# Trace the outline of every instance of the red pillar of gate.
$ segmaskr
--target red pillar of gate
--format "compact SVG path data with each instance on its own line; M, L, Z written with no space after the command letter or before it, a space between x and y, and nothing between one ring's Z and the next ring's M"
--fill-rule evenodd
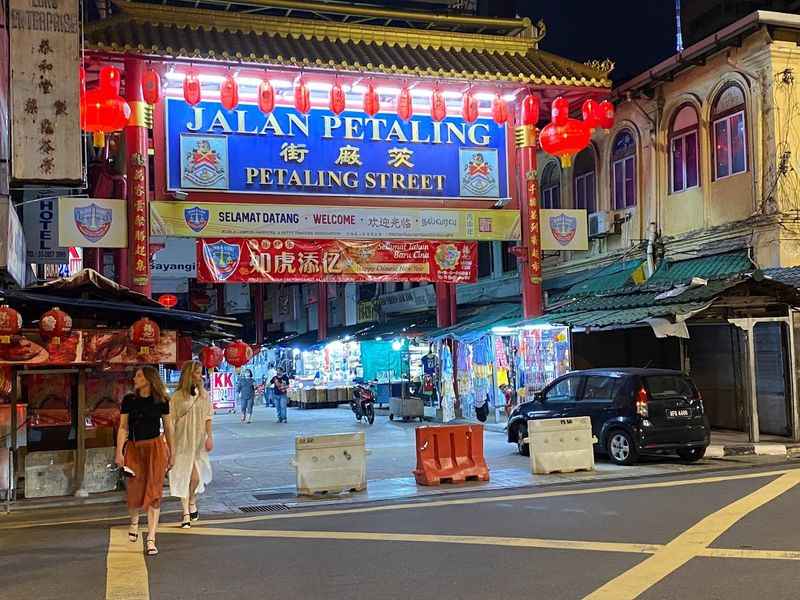
M449 288L448 284L442 283L435 283L437 327L443 328L451 325L450 319L451 317L449 295Z
M518 155L520 189L520 200L522 244L525 251L521 259L521 267L520 271L523 309L523 314L526 319L540 316L543 312L540 227L539 216L538 183L536 175L537 166L535 140L536 140L535 130L526 137L527 143L519 148Z
M120 282L138 292L150 296L151 290L149 242L150 233L149 224L148 180L148 131L146 119L146 105L143 98L142 79L145 67L142 59L130 57L126 57L124 62L125 76L125 97L131 108L131 117L125 129L125 145L127 181L127 198L128 236L127 259L123 272L125 279L120 278Z
M318 341L324 341L328 335L328 291L326 283L318 283Z
M449 323L452 327L458 323L457 312L457 295L456 284L448 284L449 318Z

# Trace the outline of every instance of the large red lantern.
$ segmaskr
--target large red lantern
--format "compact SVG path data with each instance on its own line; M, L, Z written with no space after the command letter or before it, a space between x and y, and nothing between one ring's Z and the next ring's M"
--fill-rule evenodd
M61 343L62 339L69 336L71 332L73 324L71 316L66 313L57 307L54 308L44 313L41 317L39 323L39 329L40 333L44 339L50 340L53 344L58 345Z
M7 305L2 305L0 308L0 344L10 344L12 336L19 334L22 327L22 318L19 312Z
M496 123L501 125L507 122L509 116L508 105L498 91L495 95L492 101L491 113L493 119Z
M608 100L604 100L597 105L598 112L597 113L597 121L599 126L606 131L611 129L613 127L615 118L615 108L613 103Z
M598 116L599 110L597 102L590 98L584 101L582 105L581 110L583 120L592 132L596 129L599 123L598 120Z
M257 93L259 110L264 114L268 114L273 111L275 104L275 95L274 90L269 80L263 79L259 84Z
M342 114L346 107L346 97L343 88L337 79L331 87L329 101L329 109L336 115Z
M146 102L151 105L155 105L161 100L162 94L162 87L160 75L154 68L150 67L144 73L142 77L142 87L143 97Z
M551 122L557 125L565 125L569 116L569 102L564 98L560 96L553 101L551 108Z
M223 79L220 88L220 100L222 105L225 109L230 111L237 107L239 102L239 94L238 83L234 77L229 72Z
M524 99L522 103L522 112L521 117L522 125L529 126L536 126L538 123L540 115L540 107L539 98L532 94L528 94Z
M129 331L130 338L138 349L139 354L146 354L159 343L160 337L160 328L155 322L146 317L143 317L135 322L131 327Z
M562 126L551 122L540 133L540 143L543 151L560 158L562 168L571 166L573 156L588 146L591 134L589 129L585 122L575 119L569 118Z
M166 308L170 309L177 305L178 299L175 294L163 294L158 297L157 301Z
M294 102L296 110L304 115L309 112L311 106L310 97L310 91L302 76L299 76L296 82L294 90Z
M447 111L445 99L443 94L437 85L432 92L431 101L431 116L434 121L442 121L447 115Z
M239 368L246 364L253 357L253 351L251 347L241 340L237 340L227 346L224 351L224 356L228 363L236 368Z
M399 118L405 121L409 120L413 114L413 103L410 91L406 83L404 83L398 96L397 105L397 113Z
M370 81L364 94L363 111L370 116L374 116L380 109L380 103L378 94L372 82Z
M201 85L198 73L194 70L189 70L184 77L183 87L184 101L191 106L198 104L201 100Z
M220 366L224 357L223 349L213 345L211 346L207 346L201 349L199 356L201 362L206 369L214 369Z
M112 66L105 66L100 70L98 86L84 94L81 109L80 121L84 130L95 134L95 146L103 146L103 134L122 130L128 123L131 113L131 109L127 102L119 95L120 85L120 73L118 69Z
M479 111L478 101L473 94L471 88L465 92L463 97L462 116L466 122L471 123L478 119Z

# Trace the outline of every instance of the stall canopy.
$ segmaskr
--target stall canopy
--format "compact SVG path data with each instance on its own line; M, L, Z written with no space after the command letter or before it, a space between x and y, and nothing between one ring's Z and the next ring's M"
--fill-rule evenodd
M520 303L500 303L477 308L473 314L461 320L459 324L454 326L438 329L429 333L433 339L440 339L449 337L461 341L470 343L491 332L492 328L497 326L498 322L511 320L515 322L520 320L523 314Z

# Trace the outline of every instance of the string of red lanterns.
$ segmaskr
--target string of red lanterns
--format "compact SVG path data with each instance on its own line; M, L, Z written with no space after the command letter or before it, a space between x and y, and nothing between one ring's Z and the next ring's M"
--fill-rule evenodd
M121 77L118 68L111 66L105 66L100 69L98 86L90 90L85 90L85 72L83 72L81 81L82 91L80 101L80 124L82 130L93 134L94 145L101 148L104 144L104 134L120 131L126 126L130 118L131 112L130 106L119 94Z
M582 121L569 117L569 103L564 97L558 97L553 102L551 108L551 122L543 128L540 134L540 144L543 151L559 158L563 167L569 167L572 163L572 157L588 146L593 132L599 127L607 131L614 125L614 106L608 99L598 103L592 99L585 100L581 107ZM525 105L523 101L523 120Z

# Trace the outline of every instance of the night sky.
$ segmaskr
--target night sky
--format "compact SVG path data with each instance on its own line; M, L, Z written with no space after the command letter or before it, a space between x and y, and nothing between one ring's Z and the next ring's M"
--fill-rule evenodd
M604 1L570 0L552 0L547 2L528 0L517 0L517 13L521 16L528 16L535 22L543 18L547 27L547 35L539 47L556 54L582 62L591 59L611 58L617 64L611 76L616 83L620 83L642 72L675 53L675 27L674 0L608 0Z

